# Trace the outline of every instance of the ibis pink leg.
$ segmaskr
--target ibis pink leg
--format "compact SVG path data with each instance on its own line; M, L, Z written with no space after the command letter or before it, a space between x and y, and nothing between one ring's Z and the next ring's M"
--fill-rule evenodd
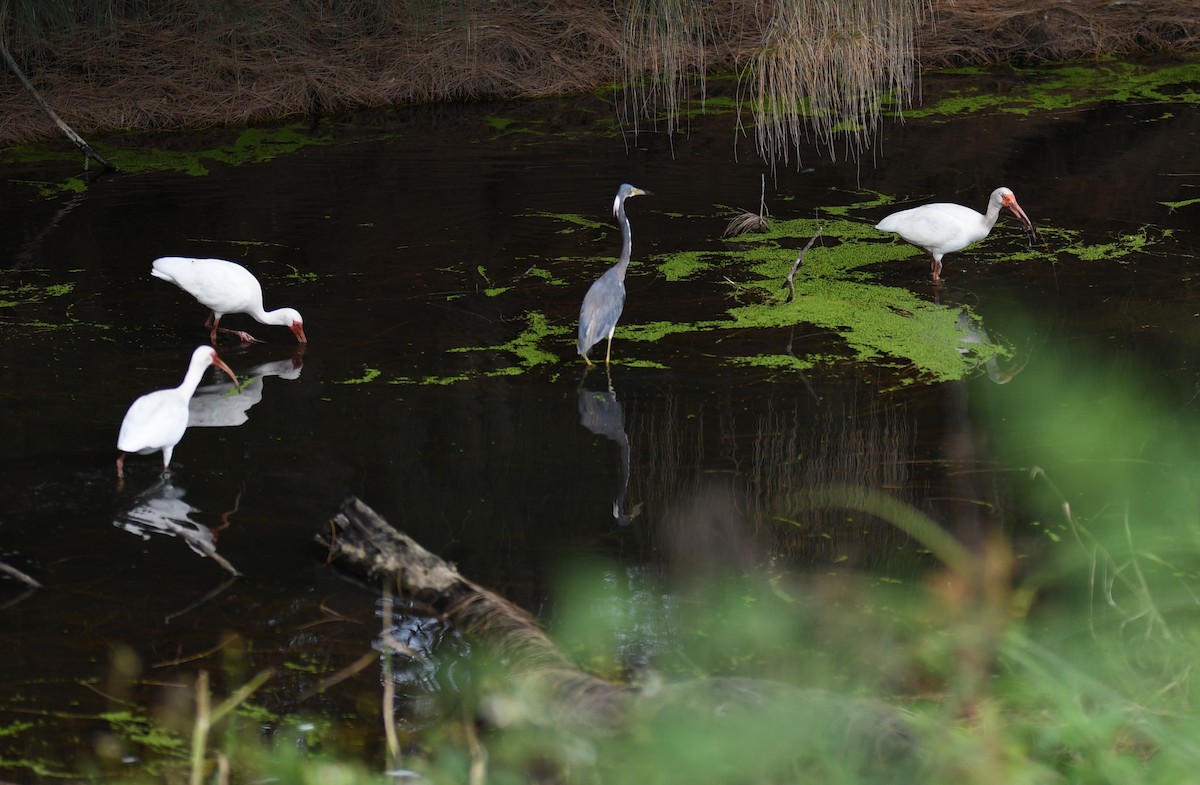
M223 332L235 335L244 343L262 343L263 341L257 339L246 332L219 327L219 319L215 319L215 314L211 314L205 324L206 328L210 329L210 340L215 347L217 343L217 332Z

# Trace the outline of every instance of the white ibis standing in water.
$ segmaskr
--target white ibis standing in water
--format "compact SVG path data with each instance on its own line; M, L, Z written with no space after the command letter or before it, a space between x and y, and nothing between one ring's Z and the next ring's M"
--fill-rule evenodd
M226 260L210 258L162 257L152 262L152 275L175 284L193 296L212 312L204 325L211 330L211 341L215 346L218 331L227 332L238 336L243 342L259 342L245 332L218 327L220 320L225 314L246 313L262 324L288 327L302 344L307 342L300 313L293 308L281 308L269 312L264 310L261 285L253 274L240 265Z
M189 422L189 401L208 367L215 366L226 372L237 386L237 377L211 346L200 346L193 352L188 369L182 382L178 387L155 391L137 398L130 406L122 422L119 432L117 446L121 452L116 460L118 478L123 478L123 466L126 453L148 454L161 450L163 455L163 474L167 473L173 450L182 438Z
M932 280L936 283L941 281L942 257L946 254L958 251L987 237L996 222L1002 208L1007 208L1022 221L1025 231L1032 235L1034 231L1033 225L1017 202L1012 191L1004 186L993 191L989 200L986 215L969 208L955 203L935 203L901 211L888 216L874 227L882 231L894 232L906 241L926 251L932 259Z

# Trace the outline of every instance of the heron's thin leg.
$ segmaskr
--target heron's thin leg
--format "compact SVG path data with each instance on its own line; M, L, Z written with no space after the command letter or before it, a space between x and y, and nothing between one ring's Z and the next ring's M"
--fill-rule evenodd
M610 363L611 349L612 333L610 332L607 343L606 357L605 361L606 369Z

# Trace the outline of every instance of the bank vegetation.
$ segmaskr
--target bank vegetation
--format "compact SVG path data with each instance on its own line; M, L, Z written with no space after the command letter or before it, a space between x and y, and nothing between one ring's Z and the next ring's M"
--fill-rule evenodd
M673 130L682 102L702 101L707 74L732 73L738 77L738 97L752 114L763 154L782 159L809 122L822 142L841 126L869 127L879 119L879 97L889 94L900 108L913 99L921 69L972 64L1034 63L1135 54L1192 52L1200 47L1200 16L1193 0L975 0L561 0L552 4L507 0L222 0L2 0L0 21L6 44L37 90L71 126L85 135L113 130L200 127L253 123L282 117L439 101L550 96L615 85L617 110L630 128ZM0 146L55 135L55 125L9 72L0 83Z

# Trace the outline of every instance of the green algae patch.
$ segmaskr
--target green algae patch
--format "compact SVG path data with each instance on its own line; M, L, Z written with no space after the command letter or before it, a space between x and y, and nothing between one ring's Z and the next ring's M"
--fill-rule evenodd
M526 327L512 339L504 343L492 346L455 347L447 350L447 354L481 353L492 354L502 357L507 355L515 358L516 363L503 364L487 368L444 375L427 375L419 377L401 377L391 380L390 384L407 385L442 386L479 379L520 375L538 367L560 362L559 355L542 348L547 341L567 335L567 329L552 326L544 314L534 311L525 314Z
M1200 204L1200 198L1171 202L1158 202L1167 207L1172 212L1182 208Z
M1004 69L1021 79L1012 89L1003 91L983 90L973 85L946 90L941 98L923 106L902 110L906 118L935 118L986 112L1006 113L1027 116L1037 112L1061 112L1105 102L1200 104L1200 59L1168 66L1146 66L1132 63L1110 62L1066 65L1046 67ZM982 72L955 69L940 73L968 78L988 73L998 73L1001 69Z
M733 364L774 370L797 371L805 371L810 370L816 366L816 362L811 359L802 359L793 355L769 354L749 356L734 358Z
M651 264L670 282L685 280L696 276L713 268L719 264L718 256L701 251L683 251L672 254L661 254L651 257Z
M381 375L381 370L373 368L364 368L363 375L357 378L342 380L335 383L348 385L353 384L366 384L372 382Z
M817 212L821 217L777 218L768 232L731 238L734 251L712 252L728 277L737 279L734 291L738 303L725 312L729 319L703 324L703 329L776 329L802 326L839 337L847 358L892 369L908 380L944 381L963 378L993 357L1007 353L1005 346L988 341L985 331L972 329L976 316L965 306L942 306L907 288L878 284L879 266L923 254L917 249L873 228L874 220L864 220L860 213L892 203L892 197L874 192L857 192L848 204L823 205ZM808 370L833 361L827 356L756 355L729 359L732 364L757 366L780 370ZM794 298L788 303L781 287L806 243L816 236L816 242L805 253L793 279ZM924 264L914 268L914 283L926 274Z
M527 279L534 279L552 286L564 286L569 284L563 279L556 276L552 271L539 267L535 265L530 267L517 277Z
M1089 244L1076 243L1060 249L1060 253L1072 254L1082 261L1131 261L1130 256L1147 253L1157 240L1150 237L1150 229L1144 227L1137 232L1120 235L1111 243ZM1171 236L1171 230L1163 230L1160 238L1165 239Z
M1136 256L1163 253L1161 246L1173 237L1174 230L1145 226L1133 232L1122 233L1107 242L1089 243L1083 241L1080 232L1075 230L1056 228L1039 229L1040 240L1033 248L1005 255L1009 259L1015 261L1042 260L1049 256L1069 256L1083 262L1113 261L1126 263L1135 261Z
M138 146L138 141L146 136L145 132L125 134L117 137L119 145L99 143L92 144L98 152L128 175L150 172L174 171L194 176L209 174L209 166L215 163L233 166L266 162L283 155L287 155L309 146L334 144L335 136L330 133L314 133L307 123L294 123L275 127L247 127L240 130L229 142L207 150L174 150L157 147ZM76 161L77 154L47 147L50 143L37 143L0 150L0 163L39 163ZM69 177L57 183L12 180L36 187L43 197L50 198L65 193L79 193L87 189L86 181L78 177Z
M766 328L805 324L840 335L851 358L942 381L965 378L979 364L1003 352L1003 347L985 342L968 342L971 334L962 327L963 314L971 314L964 306L948 307L929 302L906 290L873 284L815 279L797 283L795 299L790 303L772 302L734 308L729 311L735 326ZM797 367L811 368L814 362L808 358L793 358Z
M508 353L516 356L522 369L527 369L535 366L559 361L557 356L540 348L541 341L555 332L550 326L544 314L537 312L526 313L526 328L510 341L496 346L486 347L462 347L448 350L453 353L476 352L484 351ZM499 373L508 374L512 372L505 369L498 371L491 371L492 374Z
M623 340L635 342L655 342L672 335L714 330L733 326L729 322L721 320L710 320L695 322L678 322L660 321L637 324L619 324L614 340Z
M49 298L61 297L70 293L74 290L74 283L59 283L40 286L30 283L15 282L11 284L5 283L3 279L10 276L0 276L0 309L45 302Z
M208 164L217 163L233 166L266 162L309 146L331 144L334 138L331 134L311 134L308 124L296 123L273 128L257 127L244 127L232 142L212 149L200 151L173 151L160 149L98 148L111 161L130 174L152 171L177 171L196 176L208 174Z

